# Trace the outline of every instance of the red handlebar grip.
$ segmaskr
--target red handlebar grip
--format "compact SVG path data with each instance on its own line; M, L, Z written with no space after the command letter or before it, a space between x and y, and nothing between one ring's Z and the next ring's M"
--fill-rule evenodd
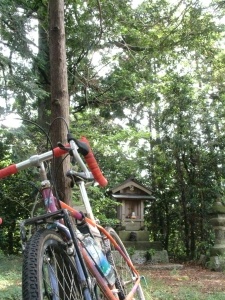
M87 155L85 156L84 157L87 164L95 179L99 184L100 186L105 187L108 183L107 179L105 178L100 169L97 162L91 149L88 141L85 136L80 139L83 143L84 141L89 147L89 151Z
M6 168L0 170L0 178L3 178L9 176L18 172L16 165L17 164L12 164L14 165L11 165L7 167L4 167Z
M0 226L3 222L2 218L1 217L0 220Z
M53 151L54 157L59 157L69 152L66 150L64 150L58 147L54 148ZM66 147L70 147L70 145L68 144L66 145L64 146Z

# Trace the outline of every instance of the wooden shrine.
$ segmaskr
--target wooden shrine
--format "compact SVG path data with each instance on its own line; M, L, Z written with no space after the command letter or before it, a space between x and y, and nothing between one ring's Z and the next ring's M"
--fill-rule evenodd
M144 210L146 202L154 201L156 199L152 194L151 190L140 184L133 176L112 189L111 191L111 195L115 200L122 204L117 206L117 217L120 221L120 224L116 230L119 236L127 249L134 249L139 252L137 252L138 260L145 261L148 254L148 250L154 250L155 254L155 257L152 256L152 261L155 260L163 262L167 262L168 258L165 254L161 242L155 241L150 242L149 237L149 232L145 229Z
M117 207L117 217L121 222L121 227L125 230L129 231L133 231L144 230L144 207L145 201L148 201L156 199L152 195L151 191L139 183L132 177L115 187L111 190L112 194L112 197L122 204Z

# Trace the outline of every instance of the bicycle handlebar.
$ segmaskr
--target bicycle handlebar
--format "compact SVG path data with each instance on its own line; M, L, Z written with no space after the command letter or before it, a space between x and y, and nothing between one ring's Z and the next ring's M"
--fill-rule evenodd
M96 181L100 184L99 185L103 187L107 185L108 183L107 179L105 178L100 169L92 151L90 147L89 141L85 138L87 137L81 137L81 139L80 140L88 145L89 151L84 157L87 164Z
M8 166L3 169L0 170L0 178L3 178L17 173L18 171L16 165L17 164L13 164L13 165Z
M29 159L24 161L17 164L13 164L4 168L0 170L0 178L4 178L17 173L19 171L28 167L33 166L37 166L42 162L53 158L54 157L59 157L69 152L70 143L64 146L68 149L67 150L57 147L52 150L39 155L35 155L30 157ZM84 142L88 145L89 149L88 153L84 156L84 158L94 178L99 184L99 185L103 187L107 185L107 180L102 173L100 169L92 151L86 138L82 137L82 142Z
M30 157L29 159L16 164L13 164L4 168L0 170L0 178L4 178L17 173L19 171L28 167L32 166L36 166L41 162L51 159L53 156L57 157L62 156L62 155L67 153L68 151L61 149L58 147L56 148L54 148L53 151L49 151L40 155L35 155Z

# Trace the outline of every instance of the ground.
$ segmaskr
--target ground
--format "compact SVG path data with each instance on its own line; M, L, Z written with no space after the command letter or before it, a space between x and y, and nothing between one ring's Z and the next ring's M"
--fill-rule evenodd
M184 268L180 270L150 270L150 278L161 279L169 286L177 287L183 284L185 280L189 285L194 286L198 286L201 290L204 293L225 292L225 274L221 272L210 271L210 270L197 266L184 266Z
M183 264L179 270L170 266L169 270L166 265L150 266L152 265L144 265L138 268L141 275L148 279L148 285L153 294L157 289L159 290L163 288L170 296L171 290L174 295L178 295L180 292L180 290L185 288L193 291L197 291L198 295L201 295L201 298L202 299L214 299L213 295L217 295L219 292L220 298L215 297L215 299L221 299L225 299L225 272L215 272L197 265ZM169 298L168 295L167 299L189 299L187 296L187 298L177 297ZM149 299L165 299L165 297L161 298L162 297L150 298ZM190 299L201 299L200 298L190 298ZM221 297L222 292L222 298Z

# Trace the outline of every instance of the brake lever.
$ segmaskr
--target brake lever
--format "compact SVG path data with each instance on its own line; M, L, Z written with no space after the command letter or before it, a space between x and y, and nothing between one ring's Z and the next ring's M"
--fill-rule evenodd
M74 165L76 164L76 161L73 155L73 153L71 147L67 147L60 142L57 143L57 144L59 148L63 150L68 151L69 155L70 153L71 160L71 164Z
M67 147L60 142L58 142L57 145L60 149L70 152L71 151L71 147Z

